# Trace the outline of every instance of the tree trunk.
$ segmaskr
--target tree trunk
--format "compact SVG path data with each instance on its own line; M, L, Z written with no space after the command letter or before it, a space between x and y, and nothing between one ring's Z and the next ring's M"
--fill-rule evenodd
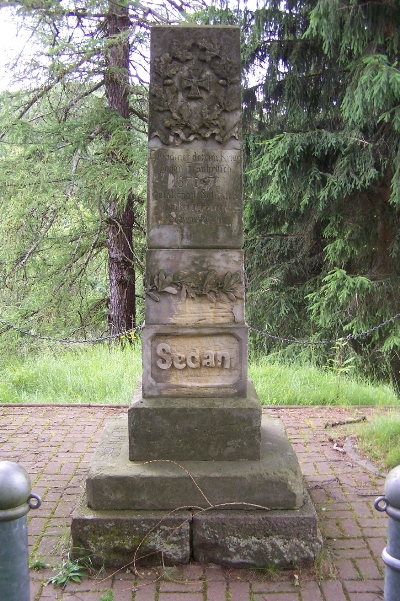
M111 199L108 211L108 236L110 293L109 314L110 333L115 334L132 328L136 322L135 277L133 246L134 199L131 195L123 206L115 199ZM105 91L109 109L114 111L127 120L125 128L129 128L129 48L128 37L123 35L129 28L128 6L110 1L109 6L108 32L107 69L105 76Z
M118 210L116 200L110 204L108 214L109 221L108 230L109 274L110 294L109 313L110 333L115 334L130 329L135 325L135 274L132 249L132 234L134 218L133 201L130 197L124 210Z

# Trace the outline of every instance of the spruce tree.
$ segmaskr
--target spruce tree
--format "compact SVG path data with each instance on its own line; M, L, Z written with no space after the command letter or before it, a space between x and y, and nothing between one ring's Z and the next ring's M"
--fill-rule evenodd
M244 13L244 56L247 78L244 94L245 116L247 187L246 191L248 296L249 322L284 338L333 339L365 331L399 312L400 134L400 5L397 1L317 0L268 0L262 8ZM361 365L382 374L389 364L392 379L400 385L399 332L397 321L350 342L352 349L361 359Z

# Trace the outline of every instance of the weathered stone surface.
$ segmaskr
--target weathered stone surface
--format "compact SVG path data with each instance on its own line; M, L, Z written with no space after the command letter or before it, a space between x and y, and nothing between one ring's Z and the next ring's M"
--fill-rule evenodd
M311 564L322 549L322 538L317 525L317 516L308 495L305 491L305 502L301 508L288 511L227 511L213 510L193 515L193 560L205 563L213 563L241 568L248 567L264 567L272 565L283 567L292 565Z
M192 142L183 148L150 148L149 159L149 176L147 218L147 242L149 248L174 248L178 249L191 248L241 248L243 244L242 189L242 158L240 148L225 149L196 142Z
M190 397L242 396L246 394L247 382L247 346L248 332L247 327L222 326L216 327L182 327L153 325L144 327L142 332L143 388L143 396Z
M151 69L149 103L149 166L147 242L149 248L241 248L243 244L241 129L240 50L240 32L238 27L156 27L152 29L151 46Z
M181 507L202 507L230 503L250 503L272 509L291 509L300 507L303 502L303 484L301 471L296 456L280 421L263 416L261 434L261 459L257 461L186 461L156 460L144 462L133 462L128 460L128 439L127 416L123 416L119 419L108 424L94 456L86 483L88 503L91 508L102 510L119 509L142 510L169 510Z
M146 258L146 292L145 324L149 325L156 324L196 325L213 324L244 324L244 283L243 250L186 250L164 249L162 250L148 250Z
M128 413L129 447L129 460L134 461L142 461L156 459L169 459L177 461L219 461L260 460L261 419L261 406L253 385L250 381L246 397L220 398L175 398L166 400L162 398L143 398L139 389L136 393Z
M264 511L248 509L240 511L236 509L179 511L173 514L157 511L97 511L88 509L84 494L72 517L71 533L75 556L90 557L94 566L120 568L136 560L139 567L145 565L158 565L162 564L161 551L165 565L185 565L192 559L205 563L213 563L235 567L264 568L273 565L284 567L292 565L312 565L322 548L322 540L317 525L316 515L306 491L305 501L301 509Z
M158 140L165 145L177 145L194 140L216 141L221 145L233 139L241 139L241 96L240 31L238 27L224 27L212 26L208 27L184 26L176 27L160 26L152 28L151 45L149 107L149 140Z
M188 564L190 557L190 531L191 513L183 511L176 512L172 515L166 515L162 512L104 511L93 511L87 508L86 495L83 495L80 503L72 514L71 537L75 555L86 557L89 555L94 566L119 568L136 560L139 565L161 565L163 561L167 565Z

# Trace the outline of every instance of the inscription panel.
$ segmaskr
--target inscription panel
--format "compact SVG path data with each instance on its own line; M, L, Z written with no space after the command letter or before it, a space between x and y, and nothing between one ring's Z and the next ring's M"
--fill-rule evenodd
M247 377L244 358L247 354L247 328L238 328L214 330L204 328L201 332L193 329L181 329L178 335L175 329L148 326L143 329L143 396L209 396L236 395L242 394L245 389Z
M241 151L237 149L209 149L205 146L191 145L180 148L150 148L149 165L148 230L148 247L156 248L241 248L243 243L242 200L242 160Z

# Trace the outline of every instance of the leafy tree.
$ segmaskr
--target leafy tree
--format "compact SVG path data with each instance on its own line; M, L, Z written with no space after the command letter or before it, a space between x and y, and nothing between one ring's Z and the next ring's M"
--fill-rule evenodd
M400 172L400 69L400 4L394 0L375 1L343 0L270 0L256 11L245 11L243 29L246 42L243 46L247 80L244 96L245 112L247 188L247 264L249 284L248 306L250 322L284 337L295 338L335 338L364 331L398 313L399 276ZM351 341L352 348L362 359L363 365L382 373L385 364L390 363L392 377L400 386L399 327L392 325L372 332L368 336Z
M8 292L3 301L9 308L8 315L19 311L21 317L39 319L44 323L59 322L71 297L75 302L77 328L98 328L106 305L111 334L131 328L137 321L135 282L140 274L146 165L147 47L150 24L175 23L184 19L189 3L163 0L143 4L135 2L93 1L82 5L70 2L20 0L9 4L14 7L13 17L22 28L30 30L31 36L24 53L12 67L14 92L3 93L1 98L0 171L2 212L9 215L8 229L4 231L0 252L1 268ZM106 286L102 272L107 261L108 282Z

